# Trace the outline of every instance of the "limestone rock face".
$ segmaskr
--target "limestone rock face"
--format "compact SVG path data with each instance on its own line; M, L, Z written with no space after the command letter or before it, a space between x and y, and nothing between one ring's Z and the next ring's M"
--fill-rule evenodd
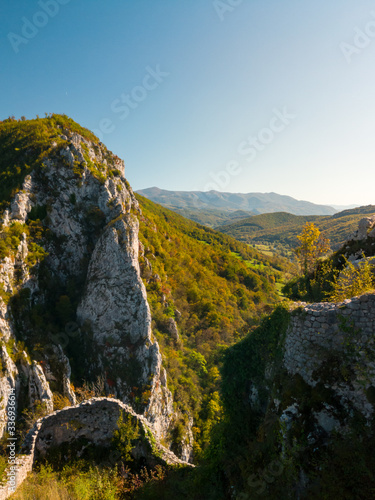
M190 416L187 423L185 430L185 434L179 446L180 448L178 455L181 459L187 462L192 462L193 458L192 445L194 441L193 434L192 430L194 422L192 417Z
M51 413L53 410L53 396L41 366L34 362L31 366L29 377L29 398L31 406L33 406L37 400L38 401L45 405L47 413Z
M144 286L139 277L138 252L138 221L133 215L128 215L123 219L115 222L105 230L96 245L91 258L88 271L85 294L78 310L78 317L81 322L88 321L94 326L94 339L105 348L105 342L109 340L113 347L109 347L109 356L113 356L118 349L117 344L125 331L130 342L135 345L138 341L151 341L151 319Z
M60 364L59 369L60 376L60 380L62 385L62 394L67 397L71 404L74 405L77 403L76 396L72 389L70 381L71 375L71 369L68 357L64 353L61 344L57 346L52 346L53 351L55 355L54 358L55 364ZM53 370L49 367L50 368L49 373L53 380L57 380L53 373Z
M0 365L2 369L0 372L0 439L4 434L8 420L7 413L10 394L15 393L18 399L20 389L20 385L19 370L10 353L15 339L14 329L11 312L8 306L2 297L0 297ZM14 256L4 258L0 264L0 283L5 293L11 295L14 291L14 285L16 272L21 272L21 282L25 281L25 268L23 264L23 256L27 256L27 244L24 237ZM17 399L15 410L17 411ZM27 280L30 277L26 276Z
M27 176L24 182L22 191L16 194L11 204L11 210L10 219L18 221L25 222L28 213L32 207L32 203L30 199L30 192L32 188L32 181L31 176Z
M133 403L134 387L141 387L150 392L151 399L149 403L145 401L143 405L137 405L137 410L145 411L158 428L159 433L164 434L169 424L168 413L171 409L169 392L166 386L165 376L160 381L161 358L157 342L152 340L151 331L151 316L144 285L140 277L138 258L138 221L134 215L128 214L123 218L114 222L107 227L98 241L91 258L87 276L85 293L77 312L79 322L91 329L93 341L98 354L94 370L99 368L113 388L117 396L129 404ZM162 414L160 420L165 423L158 422L158 413ZM163 411L164 406L167 411Z
M30 173L25 179L22 188L14 197L2 218L3 229L11 230L13 222L26 225L17 250L0 261L0 283L5 294L20 296L15 303L24 313L14 314L12 302L0 297L0 332L3 371L0 375L0 415L5 418L6 392L13 388L22 393L22 399L27 406L38 400L45 402L49 412L53 410L52 390L64 395L73 405L77 401L70 382L71 370L78 368L87 380L103 379L106 393L115 395L148 419L158 437L166 436L173 411L172 400L158 345L151 332L151 316L145 288L140 275L139 262L138 217L140 213L138 203L124 176L124 163L101 144L92 143L78 134L64 131L60 137L65 142L43 161L43 167ZM44 344L31 345L30 359L21 354L23 346L16 343L21 339L28 343L35 320L31 310L47 312L50 291L54 286L62 292L54 298L53 307L59 302L59 332L47 325L44 331L40 325L39 337ZM35 246L27 226L32 209L34 213L42 214L43 237L38 240L46 253L41 263L32 268L30 262ZM13 341L17 361L13 362L4 344ZM71 361L79 356L81 360L71 367ZM0 430L5 428L6 420L2 420ZM74 305L67 293L75 297Z

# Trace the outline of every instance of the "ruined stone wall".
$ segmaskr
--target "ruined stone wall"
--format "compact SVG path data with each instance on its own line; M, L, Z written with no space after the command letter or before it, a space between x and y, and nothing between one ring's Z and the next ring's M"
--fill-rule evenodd
M18 487L24 481L37 459L45 457L51 448L66 443L72 444L80 438L84 438L94 444L110 448L111 441L114 431L118 429L117 423L121 412L126 412L137 420L140 430L140 437L131 453L135 459L143 459L148 465L153 466L159 463L166 465L191 465L179 459L169 450L156 441L153 435L155 430L144 417L135 413L131 407L118 400L107 398L94 398L77 405L54 412L38 420L27 436L23 446L22 453L17 460L16 485ZM7 486L0 487L0 500L8 498L11 494ZM109 465L115 465L116 460L116 454L109 454Z
M299 373L310 386L315 386L321 379L321 374L334 355L342 361L342 365L347 372L347 383L341 382L333 385L337 393L351 401L359 411L368 417L372 414L373 409L366 396L366 391L371 387L375 387L375 294L366 294L338 303L321 303L309 304L301 303L297 304L291 315L291 321L287 332L285 344L284 366L291 375Z

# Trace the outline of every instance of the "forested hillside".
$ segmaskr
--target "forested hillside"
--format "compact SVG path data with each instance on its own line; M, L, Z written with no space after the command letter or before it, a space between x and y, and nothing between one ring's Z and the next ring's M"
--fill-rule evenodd
M202 208L201 209L187 208L180 208L174 207L170 209L188 219L189 219L211 228L216 228L222 225L226 225L254 215L252 212L243 210L230 210Z
M142 276L145 281L153 319L153 331L159 342L175 403L182 420L194 417L195 454L197 459L209 440L209 431L214 423L220 420L221 413L218 389L220 380L219 370L222 354L226 348L242 338L258 324L261 317L279 300L275 286L289 267L287 261L279 258L269 258L240 242L188 220L165 208L137 195L142 211L140 227L140 240L144 247L144 254L141 260ZM183 437L182 426L179 438Z

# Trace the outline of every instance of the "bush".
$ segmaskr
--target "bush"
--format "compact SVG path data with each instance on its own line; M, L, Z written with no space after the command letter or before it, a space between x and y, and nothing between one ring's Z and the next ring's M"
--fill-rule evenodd
M126 462L133 461L130 453L134 446L134 442L139 436L139 426L137 420L134 424L135 417L132 417L132 415L122 412L117 422L118 430L114 431L112 440L112 444L115 449L120 453L122 461Z

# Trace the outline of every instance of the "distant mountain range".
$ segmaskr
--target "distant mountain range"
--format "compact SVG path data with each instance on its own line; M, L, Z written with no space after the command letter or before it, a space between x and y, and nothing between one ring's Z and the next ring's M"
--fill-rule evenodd
M222 212L241 211L248 212L245 216L242 212L241 217L266 213L281 212L287 212L296 215L334 215L337 211L332 206L320 205L305 201L297 200L289 196L281 195L274 193L232 193L213 191L206 192L194 191L172 191L160 189L156 187L136 191L141 195L153 201L178 212L187 217L196 219L200 212L207 210L215 211L210 215L217 215L218 210ZM225 221L220 222L216 221L216 226Z
M340 211L341 211L353 209L361 206L357 204L352 204L350 205L329 205L332 206L335 210Z

